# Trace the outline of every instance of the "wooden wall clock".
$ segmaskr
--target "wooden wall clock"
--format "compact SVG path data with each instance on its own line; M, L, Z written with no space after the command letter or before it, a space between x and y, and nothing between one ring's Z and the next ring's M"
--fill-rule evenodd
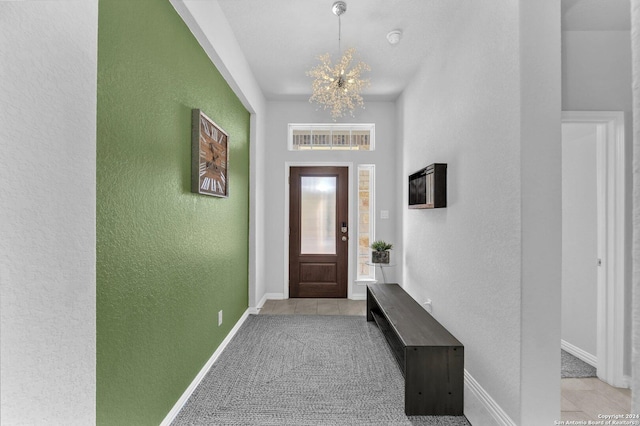
M202 194L220 197L228 197L228 141L229 137L227 133L199 109L192 109L192 192Z

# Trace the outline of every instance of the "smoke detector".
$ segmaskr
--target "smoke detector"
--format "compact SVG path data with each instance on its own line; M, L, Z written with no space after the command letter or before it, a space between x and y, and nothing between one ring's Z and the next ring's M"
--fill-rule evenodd
M401 39L402 35L402 31L400 30L394 30L390 32L386 36L388 41L391 45L395 45L399 43Z

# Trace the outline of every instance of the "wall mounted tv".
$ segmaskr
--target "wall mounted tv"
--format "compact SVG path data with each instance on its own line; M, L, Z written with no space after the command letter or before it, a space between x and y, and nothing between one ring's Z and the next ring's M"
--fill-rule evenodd
M408 179L409 203L409 208L414 209L420 209L443 208L447 206L447 187L446 183L447 167L447 163L434 163L410 175Z

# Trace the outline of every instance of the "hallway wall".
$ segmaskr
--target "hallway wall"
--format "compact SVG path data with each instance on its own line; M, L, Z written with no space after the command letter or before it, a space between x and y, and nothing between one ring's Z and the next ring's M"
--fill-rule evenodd
M468 3L465 8L447 17L442 37L400 99L398 124L402 147L401 179L432 162L447 163L448 207L434 210L403 210L404 286L419 303L431 298L434 316L465 345L465 369L486 393L481 400L467 385L465 392L465 413L472 424L502 424L486 405L489 398L502 410L501 421L507 417L520 426L550 424L559 417L560 269L560 128L560 3L552 1L496 2L485 0Z
M96 351L95 326L95 281L96 85L98 0L72 1L59 0L43 2L0 2L0 399L0 425L64 424L84 426L95 423Z
M465 368L482 385L513 419L519 418L520 284L521 265L520 226L519 119L518 32L517 7L503 8L482 2L464 13L474 17L472 22L460 14L452 18L449 43L438 48L425 63L419 74L401 97L403 137L404 177L431 163L447 163L448 206L440 210L404 210L404 287L420 304L428 298L433 301L433 315L465 345ZM465 414L473 424L491 424L471 407L466 402ZM499 43L503 55L485 59L495 47ZM467 402L473 396L465 392Z
M250 115L169 2L154 0L119 1L101 0L99 5L97 163L97 424L155 425L159 424L248 307L249 221L249 144ZM229 198L210 197L191 193L191 108L200 108L229 134ZM218 328L217 313L223 309L223 324Z
M640 55L635 54L640 51L640 0L631 0L631 15L632 29L631 33L632 43L632 80L633 91L632 95L633 137L633 143L632 202L633 254L632 259L633 263L632 270L632 305L633 309L632 322L632 381L631 385L632 391L632 402L631 413L640 413Z

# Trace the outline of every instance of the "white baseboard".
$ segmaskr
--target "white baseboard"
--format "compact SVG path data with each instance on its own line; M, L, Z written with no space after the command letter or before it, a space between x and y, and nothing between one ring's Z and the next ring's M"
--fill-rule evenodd
M264 297L263 298L264 301L269 300L281 300L285 299L284 294L285 293L266 293Z
M469 373L465 368L464 374L465 396L464 409L465 415L472 424L479 424L486 425L493 424L497 426L518 426L497 403Z
M261 299L258 303L256 307L250 307L249 309L249 313L252 314L258 314L261 308L263 307L267 300L280 300L284 299L283 293L265 293Z
M591 354L564 340L561 340L561 348L572 355L580 359L593 367L597 367L597 356Z
M260 309L264 306L265 303L268 299L266 292L258 303L256 307L254 308L256 312L255 313L258 313ZM253 313L255 312L251 312Z
M352 294L350 298L350 300L366 300L366 294Z
M207 373L217 359L227 346L231 340L248 317L250 313L250 309L247 309L228 334L210 358L175 404L161 423L160 426L169 426L177 416L180 411Z
M356 286L361 286L365 287L370 284L374 284L378 283L378 281L373 279L364 279L362 280L356 280L355 283Z
M265 293L261 299L258 303L256 307L250 308L249 309L249 313L252 314L259 314L260 311L268 299L269 300L281 300L285 299L283 293Z

